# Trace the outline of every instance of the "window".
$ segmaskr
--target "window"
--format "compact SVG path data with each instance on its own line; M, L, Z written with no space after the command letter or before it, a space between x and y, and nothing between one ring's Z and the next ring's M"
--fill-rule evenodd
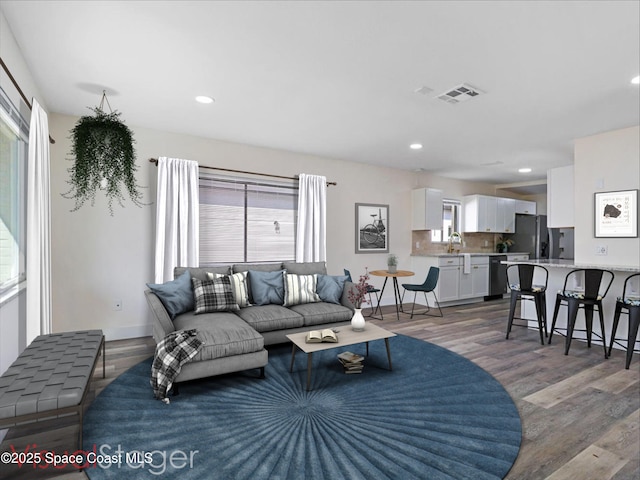
M432 230L431 235L431 242L448 242L450 235L454 232L460 232L460 214L461 206L460 202L453 200L445 200L443 202L442 222L443 228L440 230Z
M201 176L199 189L200 201L200 265L209 265L218 263L245 262L293 261L295 257L295 249L298 191L297 184L258 182L243 179L207 176Z
M26 170L28 150L28 125L4 91L0 87L0 294L14 287L26 278L25 272L26 266L25 258L26 244Z

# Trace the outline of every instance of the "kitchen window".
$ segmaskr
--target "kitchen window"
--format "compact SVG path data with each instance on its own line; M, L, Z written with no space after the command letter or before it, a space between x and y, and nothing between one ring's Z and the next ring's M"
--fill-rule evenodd
M438 242L448 242L451 234L454 232L460 232L461 203L459 201L443 199L442 220L442 229L438 230L431 230L431 241L435 243Z

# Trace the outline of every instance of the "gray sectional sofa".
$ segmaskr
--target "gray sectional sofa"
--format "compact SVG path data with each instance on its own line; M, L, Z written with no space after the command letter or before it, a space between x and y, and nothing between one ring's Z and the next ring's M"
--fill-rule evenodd
M145 294L152 311L154 340L158 343L173 331L196 329L198 338L205 343L195 357L183 365L174 382L179 382L256 368L262 369L268 364L268 353L265 346L287 342L286 334L321 328L330 328L349 324L354 308L348 297L348 290L354 286L345 277L327 275L324 262L301 263L280 263L242 264L194 268L177 267L174 272L175 281L160 285L150 285ZM203 289L212 288L213 282L221 289L226 289L229 281L233 295L232 305L221 306L221 294L207 303L200 294ZM192 287L193 303L190 309L187 293L181 300L174 290L181 288L184 293L188 285Z

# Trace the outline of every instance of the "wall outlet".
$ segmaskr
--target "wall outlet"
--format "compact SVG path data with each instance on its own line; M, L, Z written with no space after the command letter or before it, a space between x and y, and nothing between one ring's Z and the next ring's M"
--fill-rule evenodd
M421 242L417 241L415 243L415 248L419 249L420 247L420 243Z
M118 311L122 310L122 301L118 299L113 301L113 309L114 311Z
M606 256L608 253L608 246L606 245L598 245L600 246L596 246L595 252L595 256L596 255Z

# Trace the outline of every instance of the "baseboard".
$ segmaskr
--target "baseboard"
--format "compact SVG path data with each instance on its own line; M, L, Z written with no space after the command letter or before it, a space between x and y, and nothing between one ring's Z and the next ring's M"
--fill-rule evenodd
M138 325L123 327L112 327L102 328L104 334L107 341L128 339L133 338L147 337L152 335L152 326L149 324L145 325Z

